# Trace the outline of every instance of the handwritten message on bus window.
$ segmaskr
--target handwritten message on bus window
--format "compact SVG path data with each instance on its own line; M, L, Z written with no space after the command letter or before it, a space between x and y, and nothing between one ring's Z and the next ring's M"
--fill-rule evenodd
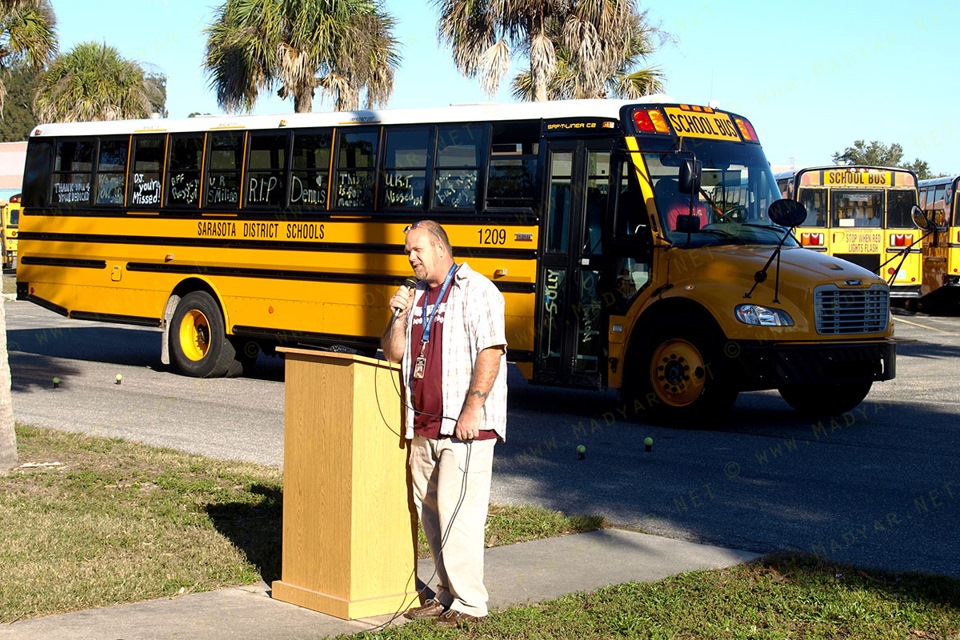
M89 182L89 176L74 176L74 182L57 182L53 184L53 195L56 203L65 204L85 203L90 201L91 186Z
M220 175L209 177L208 187L206 198L208 204L228 204L235 205L239 203L239 192L238 179L236 175Z
M422 207L424 192L424 176L423 172L410 173L404 174L388 171L385 176L385 205L393 207Z
M170 186L169 201L174 204L194 205L199 201L199 194L200 180L198 175L189 175L181 173L173 175L170 179Z
M338 177L337 207L354 208L372 205L373 182L371 174L367 172L341 172Z
M96 203L101 204L123 204L124 191L125 187L125 177L121 174L114 175L106 174L100 174L98 182L97 195Z
M435 205L446 207L469 207L474 206L476 199L477 171L473 170L459 172L438 172L436 180Z
M131 205L160 205L161 185L158 175L150 174L135 173L133 176L133 183L131 193Z
M280 205L283 197L284 187L281 175L277 174L262 173L260 174L251 174L249 182L249 191L248 200L249 204L272 205Z
M294 175L292 179L290 201L292 205L301 205L314 206L325 209L327 200L327 175L318 173L312 175L308 174Z

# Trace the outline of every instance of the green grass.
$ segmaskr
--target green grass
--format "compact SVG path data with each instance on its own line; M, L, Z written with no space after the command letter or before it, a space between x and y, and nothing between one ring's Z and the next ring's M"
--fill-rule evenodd
M18 425L19 467L6 477L0 477L0 568L0 623L64 612L274 580L280 577L282 498L282 474L278 469L245 463L218 461L115 439L98 438ZM572 518L536 507L500 507L492 504L487 529L488 546L601 528L603 518ZM428 552L421 532L421 555Z
M483 621L458 632L439 632L430 622L420 621L387 629L375 637L394 640L443 638L528 639L603 639L616 638L673 640L696 639L715 640L806 639L865 640L918 639L957 640L960 636L960 581L940 577L864 571L828 562L806 555L777 555L727 569L691 572L652 583L627 583L535 605L494 612ZM357 634L356 638L374 637L370 634Z
M0 480L0 568L0 623L63 612L279 579L282 498L280 470L251 464L219 461L126 442L21 426L17 428L21 467ZM915 639L960 640L960 581L943 577L866 571L803 555L777 555L728 569L692 572L651 583L629 583L533 605L494 612L481 623L460 631L439 632L430 622L414 622L382 631L377 637L391 639L450 638L554 639L609 638L694 639ZM487 545L506 544L602 527L600 518L573 518L534 507L493 506L487 524Z
M0 280L2 280L2 294L12 294L16 293L16 278L13 274L8 276L3 276Z

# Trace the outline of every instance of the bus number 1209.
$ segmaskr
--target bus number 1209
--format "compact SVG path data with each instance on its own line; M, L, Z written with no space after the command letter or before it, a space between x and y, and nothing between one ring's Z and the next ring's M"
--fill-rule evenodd
M492 229L491 228L478 230L480 238L480 244L489 245L503 245L506 241L506 229L501 228L497 229L496 228Z

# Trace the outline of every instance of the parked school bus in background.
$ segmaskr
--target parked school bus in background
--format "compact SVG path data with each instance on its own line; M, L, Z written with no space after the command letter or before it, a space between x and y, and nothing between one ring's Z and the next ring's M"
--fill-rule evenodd
M736 114L651 97L632 102L610 100L179 120L41 125L31 134L25 170L18 296L74 318L163 327L162 358L192 376L236 375L263 350L284 342L374 353L390 313L387 301L412 270L402 248L409 223L429 218L445 225L457 258L493 280L505 297L509 357L532 383L623 391L629 410L672 420L707 419L732 405L740 391L776 389L799 410L822 414L841 413L861 402L874 382L895 377L895 358L887 283L856 265L801 248L783 225L793 204L780 201L781 215L767 214L780 195L752 124Z
M813 167L783 172L776 175L778 185L782 194L803 204L807 211L807 217L797 230L802 246L853 262L885 278L891 286L891 298L915 300L921 296L922 234L913 224L911 210L917 203L917 178L912 171L904 169L853 165Z
M21 206L21 194L16 194L10 198L6 205L2 207L3 244L2 263L4 269L13 269L16 265L18 245L18 229Z
M921 209L925 212L933 227L928 240L924 242L922 291L924 304L931 308L944 305L955 305L960 299L960 231L955 194L960 183L960 176L954 176L919 181L919 199Z

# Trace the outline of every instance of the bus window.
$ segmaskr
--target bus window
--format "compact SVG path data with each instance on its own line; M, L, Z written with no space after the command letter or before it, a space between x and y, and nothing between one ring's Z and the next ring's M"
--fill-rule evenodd
M52 193L53 205L85 205L90 203L91 185L91 176L93 165L93 156L94 142L90 140L77 139L58 142Z
M167 177L166 206L197 208L199 204L200 184L204 138L203 134L171 135Z
M608 198L610 179L610 152L591 151L588 156L587 177L587 196L584 229L584 243L581 253L591 255L598 255L602 253L602 233L603 221L607 213Z
M209 138L207 185L204 194L204 204L219 209L235 209L239 206L240 194L240 173L242 164L243 142L243 134L232 132L217 132L211 134Z
M331 131L323 132L295 133L293 149L290 203L292 207L307 207L322 211L327 209L332 138Z
M336 207L353 209L360 208L372 208L374 203L374 176L379 137L379 129L360 129L358 130L340 130L338 134L336 183L337 187Z
M108 139L101 140L97 171L97 191L96 204L105 204L120 205L124 204L126 165L127 160L128 138L112 140Z
M477 189L479 181L479 170L484 128L480 125L440 126L438 133L435 179L434 207L475 208L477 201Z
M827 215L826 192L820 190L808 189L801 189L799 196L799 200L804 206L808 215L801 226L815 226L822 227L826 226Z
M131 174L128 183L129 192L128 200L129 206L159 206L161 194L161 171L163 164L164 140L162 136L136 138L134 144Z
M888 192L887 225L890 228L912 229L914 226L912 219L912 209L915 204L915 191L898 191L892 190Z
M535 180L539 146L539 130L535 123L495 123L492 130L491 154L489 168L487 194L487 207L533 207L536 202Z
M833 191L831 195L832 223L833 227L881 227L881 219L877 216L877 212L882 211L883 192Z
M383 206L387 208L410 208L423 210L425 202L426 172L432 128L415 128L389 129L386 135L385 154L383 172L385 187L383 191Z
M250 134L248 168L245 179L248 186L246 205L261 208L277 209L285 204L286 194L285 180L286 182L287 133L257 132Z
M546 212L546 219L545 231L547 238L546 251L551 252L566 253L568 249L568 231L571 212L573 152L554 152L551 157L549 193L549 200Z

